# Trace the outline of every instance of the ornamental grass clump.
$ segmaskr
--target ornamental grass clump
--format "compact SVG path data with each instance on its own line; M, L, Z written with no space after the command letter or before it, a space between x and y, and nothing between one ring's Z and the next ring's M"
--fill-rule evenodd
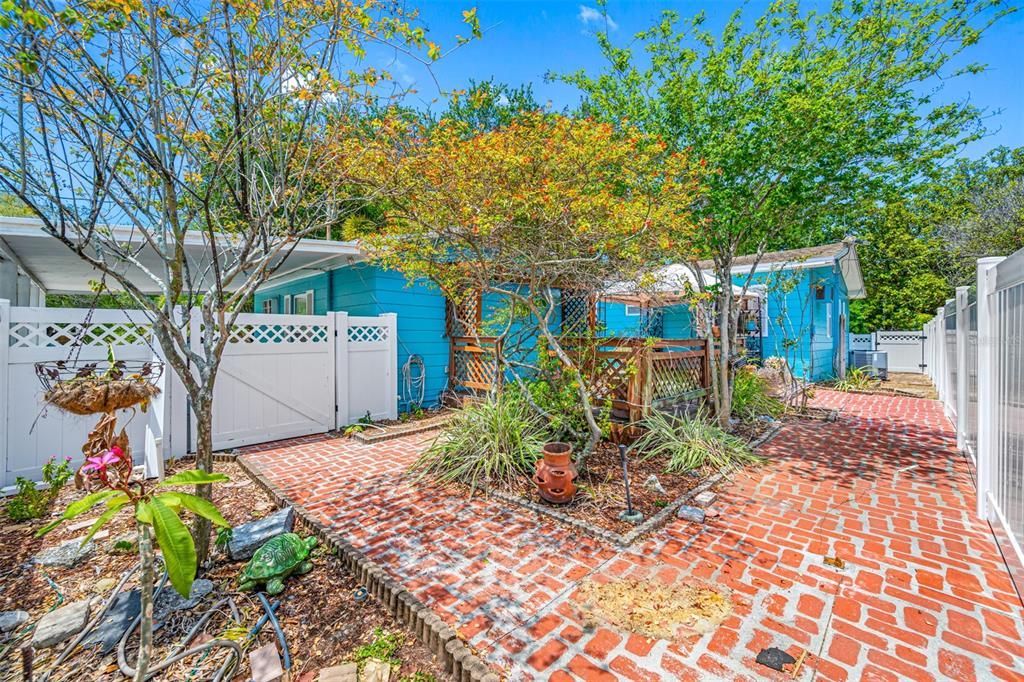
M732 406L734 416L747 421L763 416L769 416L773 418L779 418L785 411L784 403L770 395L768 381L762 377L752 367L739 369L734 376Z
M704 410L691 417L678 418L656 410L638 424L645 430L642 436L634 443L633 448L644 459L659 457L666 461L665 473L684 473L709 467L718 469L729 466L759 462L760 458L755 455L744 441L722 429L708 418Z
M544 422L521 398L510 392L505 392L465 406L444 428L436 440L420 457L411 468L417 479L428 478L444 482L463 482L469 484L474 491L479 484L509 484L524 476L530 476L543 446Z

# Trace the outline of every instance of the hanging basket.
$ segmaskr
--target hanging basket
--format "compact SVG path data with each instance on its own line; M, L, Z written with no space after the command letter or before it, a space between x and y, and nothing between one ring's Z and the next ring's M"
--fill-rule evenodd
M119 361L109 362L72 363L65 361L40 362L35 364L36 373L45 390L45 399L48 403L73 414L82 415L112 413L117 410L142 405L144 410L150 399L159 394L160 390L155 384L162 374L164 363L148 361Z

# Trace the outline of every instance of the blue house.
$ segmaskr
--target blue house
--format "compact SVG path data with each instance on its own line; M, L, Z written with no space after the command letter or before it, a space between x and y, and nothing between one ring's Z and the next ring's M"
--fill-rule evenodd
M269 313L318 314L341 310L355 316L397 313L399 410L437 405L450 386L451 345L473 334L464 324L484 325L501 303L497 296L469 297L456 309L435 286L425 282L408 282L400 272L385 270L349 256L289 271L272 279L255 294L255 311ZM754 270L750 295L741 301L741 325L750 354L758 358L777 356L786 357L797 375L817 381L845 372L848 302L865 294L854 245L848 241L818 247L765 254ZM576 327L588 325L602 335L683 339L705 334L697 319L684 304L656 306L561 293L559 323ZM741 285L751 270L752 257L738 258L733 271L734 284ZM411 380L422 372L422 381Z

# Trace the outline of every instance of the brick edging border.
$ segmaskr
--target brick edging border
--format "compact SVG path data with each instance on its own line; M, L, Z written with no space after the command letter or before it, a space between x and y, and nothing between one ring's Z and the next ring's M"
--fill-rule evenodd
M319 540L332 549L341 560L346 569L401 623L414 634L417 639L440 660L445 671L455 682L500 682L501 678L460 639L454 629L447 625L431 609L388 574L383 567L372 561L337 533L319 522L299 504L288 500L278 487L246 461L243 456L232 460L281 506L291 506L304 523L310 527Z

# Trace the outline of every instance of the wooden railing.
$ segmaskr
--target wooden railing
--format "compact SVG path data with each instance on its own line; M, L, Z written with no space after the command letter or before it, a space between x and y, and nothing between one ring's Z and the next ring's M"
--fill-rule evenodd
M595 403L610 403L615 417L632 421L642 418L652 409L667 409L702 396L710 389L710 357L706 339L650 339L627 337L563 339L562 344L587 381L591 397ZM494 337L455 337L451 339L449 374L451 388L458 392L477 392L489 390L503 379L494 353L499 341Z

